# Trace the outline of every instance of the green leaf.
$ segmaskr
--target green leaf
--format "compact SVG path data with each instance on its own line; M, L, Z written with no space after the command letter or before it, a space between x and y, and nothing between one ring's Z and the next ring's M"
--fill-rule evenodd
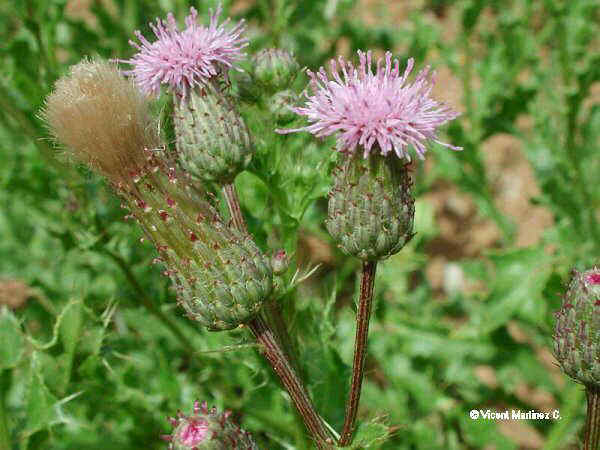
M23 354L25 347L19 324L16 318L8 308L3 307L0 312L0 369L7 369L15 367L19 362Z
M374 448L380 448L380 446L389 436L389 432L388 427L380 423L375 422L359 423L351 448L353 449Z
M47 427L57 418L54 406L57 400L50 392L45 383L40 370L38 356L37 352L34 352L31 357L30 376L28 384L27 403L26 409L27 413L26 435L30 435Z

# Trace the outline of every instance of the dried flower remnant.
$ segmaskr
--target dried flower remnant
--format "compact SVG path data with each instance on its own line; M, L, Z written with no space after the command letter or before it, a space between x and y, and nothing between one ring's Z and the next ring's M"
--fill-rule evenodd
M126 82L118 72L115 65L100 61L84 61L71 68L69 74L58 80L52 93L46 100L42 116L48 125L56 140L65 146L70 155L74 156L78 161L95 168L115 184L132 185L137 171L145 169L147 165L147 157L161 145L158 135L158 126L148 112L148 100L130 83Z
M229 410L219 414L215 407L208 409L206 402L195 401L192 415L188 416L179 411L176 417L168 418L174 429L171 434L162 436L163 439L169 442L169 450L224 450L228 449L251 450L258 449L250 434L239 427L231 420Z
M30 298L33 294L31 287L21 280L15 279L0 279L0 305L5 305L12 309L17 309L24 305L28 298Z
M197 24L197 10L192 7L189 14L185 19L186 28L178 30L174 15L169 12L166 22L158 18L155 24L149 24L157 39L153 42L148 41L139 30L135 32L140 44L130 40L130 44L139 50L131 59L118 61L134 66L131 70L125 71L125 75L131 75L142 90L149 94L158 94L161 84L165 84L184 98L194 87L206 84L208 80L220 74L225 74L231 68L236 68L235 63L244 57L243 49L248 45L248 40L241 36L245 28L243 19L230 29L228 29L229 18L219 25L219 17L222 11L220 6L211 16L209 26Z
M331 80L322 66L317 73L310 72L312 94L306 94L306 105L294 108L297 114L307 117L310 124L297 129L275 130L282 134L303 131L307 131L319 137L337 134L337 150L343 153L354 153L359 146L365 158L374 151L386 156L392 151L399 157L410 161L409 146L413 148L422 160L426 151L426 141L431 140L454 150L462 149L439 141L436 136L438 127L460 115L429 96L435 80L428 67L419 72L413 81L409 83L408 78L414 66L414 59L409 59L405 71L401 75L398 60L393 60L390 51L385 54L385 66L382 59L377 60L375 73L372 69L372 52L358 51L360 63L358 68L341 57L330 62Z
M260 310L265 299L272 290L272 273L269 262L249 237L227 227L209 202L192 189L185 173L178 171L161 150L156 123L147 111L147 102L142 93L120 75L114 65L99 61L91 62L86 61L74 67L68 75L57 82L55 91L48 97L43 115L54 135L75 158L97 169L109 179L124 201L122 206L131 213L127 216L136 219L159 252L160 257L155 260L166 264L166 273L175 284L180 302L190 317L212 330L232 329L252 319Z

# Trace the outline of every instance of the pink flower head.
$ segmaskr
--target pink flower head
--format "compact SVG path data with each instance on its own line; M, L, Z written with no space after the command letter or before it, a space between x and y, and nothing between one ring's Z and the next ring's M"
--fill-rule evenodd
M123 73L133 76L140 89L149 94L157 95L161 84L167 84L175 92L185 97L189 89L202 84L212 77L231 68L235 68L234 63L243 57L242 49L248 45L248 40L240 36L245 28L243 19L229 31L226 27L230 19L218 25L218 20L223 9L219 6L215 13L211 12L210 24L206 26L197 24L197 12L195 8L190 8L190 14L185 19L186 29L179 31L174 16L169 12L166 22L158 18L155 24L149 24L158 39L153 42L148 41L139 31L134 32L141 44L131 41L130 44L139 50L131 59L117 61L133 65L132 69Z
M414 59L409 59L404 74L400 73L398 60L393 60L390 51L385 54L385 67L381 58L377 61L375 74L372 69L372 53L359 51L360 66L356 69L352 63L339 56L339 67L334 59L330 63L331 80L322 66L317 74L309 71L312 94L305 93L307 100L304 106L291 109L296 113L307 117L310 124L300 128L275 131L283 134L302 131L307 131L318 137L328 136L337 132L337 151L353 154L357 146L361 146L365 158L372 151L380 151L383 156L393 150L398 157L411 161L407 147L412 146L419 158L424 159L426 141L431 140L454 150L462 150L462 148L441 142L436 138L437 127L455 118L460 114L430 97L435 75L428 66L418 73L411 83L407 79L414 66Z

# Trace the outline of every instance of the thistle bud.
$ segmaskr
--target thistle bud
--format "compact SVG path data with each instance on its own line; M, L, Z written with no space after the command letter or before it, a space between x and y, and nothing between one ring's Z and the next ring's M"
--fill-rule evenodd
M334 170L334 184L329 194L327 229L343 252L366 261L374 261L384 259L396 253L411 239L414 219L414 202L411 192L411 182L406 165L396 158L392 158L373 153L365 158L356 154L344 155L342 164Z
M175 94L175 109L174 122L178 155L182 167L191 174L203 180L216 181L222 184L231 183L238 173L245 169L252 156L254 149L247 126L233 105L232 100L218 85L215 80L192 89L185 98Z
M230 449L249 450L258 450L257 446L249 433L243 430L230 419L231 412L227 411L220 413L214 407L209 410L205 401L200 404L197 400L194 404L192 415L187 416L180 412L174 417L168 419L174 428L170 435L162 436L163 439L169 442L169 450L226 450Z
M268 261L248 235L243 235L225 224L203 193L193 189L187 173L178 171L160 146L156 122L148 112L147 100L133 84L123 79L114 66L107 63L86 61L74 67L69 74L58 81L54 92L48 97L43 115L55 137L65 145L74 157L98 170L108 178L123 200L122 207L129 211L128 217L136 220L155 246L160 256L154 262L162 262L166 267L165 273L175 283L179 301L190 316L211 330L232 329L253 319L272 290L272 271Z
M555 356L565 373L576 381L587 386L600 386L600 343L597 338L600 332L600 268L595 268L582 272L574 271L572 279L564 296L561 309L555 313L555 332L553 336L554 344L553 348Z
M289 259L284 249L280 249L274 253L271 259L271 263L274 275L280 275L284 274L287 270L289 266Z
M288 88L290 84L298 73L300 66L292 54L284 50L274 48L261 51L253 57L254 67L254 78L260 85L271 92L274 92Z
M276 93L268 99L268 106L269 110L273 115L278 123L283 124L292 121L296 115L293 109L298 96L292 90L284 90Z

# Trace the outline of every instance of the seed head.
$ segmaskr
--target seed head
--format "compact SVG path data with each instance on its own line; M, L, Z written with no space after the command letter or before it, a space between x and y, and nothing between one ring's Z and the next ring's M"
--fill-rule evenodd
M132 82L126 80L118 71L116 65L100 60L85 60L71 68L68 74L57 81L54 91L48 96L41 114L55 139L66 147L66 151L80 162L94 167L115 184L130 183L132 173L138 173L147 163L147 152L159 147L158 125L149 113L148 101Z
M131 59L118 61L134 66L124 74L133 76L137 84L144 92L155 95L159 92L161 84L167 84L169 88L183 97L187 96L189 90L195 86L204 84L212 77L220 73L226 73L230 69L235 67L235 63L245 55L242 51L248 44L248 40L241 37L245 27L243 19L230 29L226 28L230 19L218 24L222 8L219 6L215 13L211 13L209 26L197 24L197 12L195 8L190 8L190 13L185 20L186 27L182 30L178 29L174 16L170 12L167 16L166 22L159 18L150 26L157 39L153 42L148 41L139 31L134 32L140 43L129 41L139 51Z
M430 94L434 83L434 75L428 67L418 73L411 83L408 78L414 66L414 59L409 59L405 71L401 75L398 60L393 60L390 51L385 54L385 66L380 58L373 73L371 50L366 53L358 51L360 63L358 68L341 57L330 62L330 78L322 66L317 74L309 71L311 94L306 93L306 105L292 109L298 114L307 117L310 124L304 127L277 131L282 134L303 131L307 131L319 137L337 134L337 150L343 153L354 153L359 146L365 158L373 151L386 155L393 151L399 158L405 158L410 161L408 146L412 147L422 160L426 151L426 141L431 140L454 150L462 148L441 142L436 138L438 126L456 118L459 114L443 104L431 98Z

